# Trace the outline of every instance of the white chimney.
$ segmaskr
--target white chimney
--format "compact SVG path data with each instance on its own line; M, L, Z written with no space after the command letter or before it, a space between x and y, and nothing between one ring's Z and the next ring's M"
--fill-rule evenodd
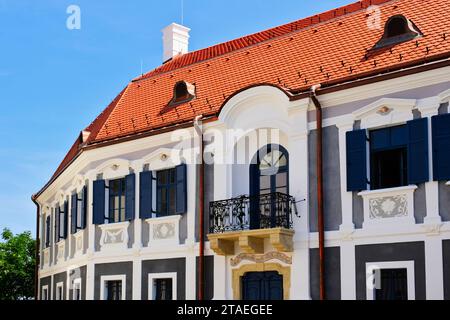
M188 52L189 40L189 33L190 29L181 25L173 23L168 26L162 30L163 34L163 62L167 61L179 54L184 54Z

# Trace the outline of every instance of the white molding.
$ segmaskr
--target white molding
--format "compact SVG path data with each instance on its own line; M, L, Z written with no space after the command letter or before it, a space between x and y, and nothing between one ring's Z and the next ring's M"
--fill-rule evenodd
M108 281L121 281L122 283L122 293L121 291L122 300L126 300L126 276L127 275L124 274L120 275L115 275L101 276L100 279L101 286L100 299L102 300L107 300L106 283Z
M73 258L75 258L79 257L83 254L84 248L84 230L80 230L76 232L78 233L73 234L74 241ZM80 247L81 245L81 249Z
M361 120L361 129L372 129L390 126L392 125L404 123L413 119L412 111L416 104L417 100L413 99L404 99L382 98L352 113L356 121L357 120ZM390 110L384 114L379 111L386 106Z
M438 95L439 98L441 103L445 103L450 101L450 89L446 90Z
M366 263L366 286L367 300L375 300L374 294L373 279L374 281L373 270L392 269L406 269L407 271L408 300L415 300L415 272L414 261L396 261L392 262L374 262Z
M161 279L172 279L172 300L177 300L177 274L176 272L173 272L169 273L149 273L148 276L148 300L154 300L155 295L154 288L154 280Z
M131 165L131 161L125 159L117 158L115 159L111 159L104 162L98 166L95 170L96 174L103 174L103 180L112 180L116 179L121 178L129 174Z
M127 222L113 223L100 225L98 226L101 231L100 243L101 251L108 251L127 250L128 248L129 237L128 230L130 223L129 221L125 221ZM111 242L107 241L111 239Z
M48 285L43 285L41 289L41 293L40 300L50 300L50 296L49 287ZM44 291L45 290L47 292L46 297L46 299L42 299Z
M179 224L182 217L181 215L176 215L172 216L162 217L157 218L145 219L149 227L149 236L148 247L164 245L179 245ZM156 233L155 231L159 231L161 234ZM160 230L154 230L160 228Z
M57 284L56 282L55 296L55 300L65 300L63 299L64 297L64 282L58 282ZM63 296L58 296L59 290L61 287L61 295Z
M382 228L399 226L403 226L406 224L415 225L414 206L414 192L418 187L414 185L410 185L410 186L378 190L364 191L357 194L363 198L364 218L363 228ZM392 216L395 209L398 209L400 216Z

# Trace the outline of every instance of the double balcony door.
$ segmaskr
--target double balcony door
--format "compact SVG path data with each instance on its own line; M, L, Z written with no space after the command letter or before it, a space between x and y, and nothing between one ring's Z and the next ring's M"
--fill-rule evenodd
M283 300L283 276L275 272L250 272L245 274L242 278L242 300L251 300L255 301L262 300Z
M269 145L259 151L257 155L257 161L251 166L250 177L250 194L251 198L250 209L250 229L258 229L280 227L280 222L289 224L289 221L279 221L280 219L285 220L284 217L288 215L285 211L289 209L289 204L280 198L279 194L289 195L289 181L288 177L289 173L288 153L282 146L274 145Z

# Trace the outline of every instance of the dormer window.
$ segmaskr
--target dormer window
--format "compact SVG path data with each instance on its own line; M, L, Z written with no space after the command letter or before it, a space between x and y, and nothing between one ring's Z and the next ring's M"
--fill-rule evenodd
M195 85L189 83L185 81L181 81L177 83L176 82L174 89L173 97L169 105L171 106L174 105L185 103L195 98Z
M409 41L418 37L423 36L419 29L415 26L413 22L402 15L397 15L392 17L386 22L385 29L383 36L379 42L375 45L375 49L393 45L404 42Z

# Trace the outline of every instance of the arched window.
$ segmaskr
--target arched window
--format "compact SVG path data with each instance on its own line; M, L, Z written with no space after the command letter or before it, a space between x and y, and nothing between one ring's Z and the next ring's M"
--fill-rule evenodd
M271 144L259 150L252 162L250 169L250 229L259 229L279 227L284 227L288 228L290 224L289 212L289 156L287 150L280 145Z

